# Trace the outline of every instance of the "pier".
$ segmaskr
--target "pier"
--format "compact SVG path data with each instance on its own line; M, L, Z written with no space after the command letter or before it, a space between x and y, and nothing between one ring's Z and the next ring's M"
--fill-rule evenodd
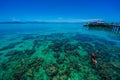
M106 23L102 21L98 22L89 22L84 25L85 26L93 28L96 27L94 28L98 27L110 29L111 31L116 33L120 33L120 23Z

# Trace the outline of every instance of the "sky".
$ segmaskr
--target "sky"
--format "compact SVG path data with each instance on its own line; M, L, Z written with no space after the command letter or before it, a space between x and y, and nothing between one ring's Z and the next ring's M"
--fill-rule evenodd
M120 0L0 0L0 21L37 21L52 20L50 21L59 20L68 20L77 21L81 20L83 21L88 20L101 19L107 21L119 21L120 23Z

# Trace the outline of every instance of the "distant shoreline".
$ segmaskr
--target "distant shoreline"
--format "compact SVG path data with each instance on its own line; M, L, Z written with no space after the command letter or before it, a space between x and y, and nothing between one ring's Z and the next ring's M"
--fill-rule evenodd
M0 24L42 24L55 23L85 23L83 22L0 22Z
M40 24L53 23L83 23L97 21L102 21L98 19L92 19L82 20L78 20L74 19L76 20L54 20L40 21L0 21L0 24Z
M107 22L101 21L97 20L99 21L95 20L97 21L6 21L0 22L0 24L43 24L56 23L88 23L85 25L96 23L100 23L98 22L102 23L101 22L104 24L111 24L112 23L113 24L117 22Z
M0 22L0 24L46 24L48 22L36 22L32 21L34 22L30 21L25 22L17 21L13 21L11 22Z

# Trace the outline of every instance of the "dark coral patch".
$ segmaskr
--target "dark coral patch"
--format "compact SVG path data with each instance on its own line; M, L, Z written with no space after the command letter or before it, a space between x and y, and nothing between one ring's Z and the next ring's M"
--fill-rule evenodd
M0 49L0 51L10 49L14 48L15 46L23 42L14 42L16 43L11 43L8 45Z
M58 67L57 64L48 64L45 69L46 72L48 76L53 76L57 75L58 71Z

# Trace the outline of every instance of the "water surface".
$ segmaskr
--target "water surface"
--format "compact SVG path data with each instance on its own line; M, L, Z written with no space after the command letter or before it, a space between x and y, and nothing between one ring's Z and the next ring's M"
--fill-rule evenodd
M120 78L120 58L119 60L120 54L120 38L119 34L111 30L101 29L93 29L86 27L83 26L83 23L46 23L44 24L0 24L0 79L3 80L119 80ZM96 57L97 63L92 62L91 58L91 54L95 53Z

